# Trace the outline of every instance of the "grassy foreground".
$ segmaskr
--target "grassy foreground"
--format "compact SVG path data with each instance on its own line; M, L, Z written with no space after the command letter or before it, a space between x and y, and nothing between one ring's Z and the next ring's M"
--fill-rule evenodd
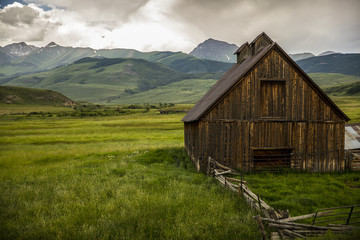
M222 188L213 180L196 171L183 149L183 125L180 121L184 114L159 115L157 110L151 109L151 111L122 116L92 117L87 116L80 118L69 117L7 116L0 117L0 239L260 239L260 233L252 216L257 215L238 196ZM359 173L335 173L319 174L297 173L288 172L279 174L246 174L245 178L255 192L261 194L269 204L282 209L289 209L292 216L310 213L317 209L360 203Z
M178 114L164 116L151 112L144 114L135 114L130 116L73 118L32 118L13 121L11 118L3 118L0 123L0 210L0 239L233 239L259 239L259 234L255 221L251 218L254 214L240 198L223 189L212 180L195 171L183 149L183 127Z

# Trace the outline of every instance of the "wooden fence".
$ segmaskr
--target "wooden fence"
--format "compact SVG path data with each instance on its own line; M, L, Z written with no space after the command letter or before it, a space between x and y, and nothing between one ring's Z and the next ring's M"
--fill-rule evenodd
M244 175L228 167L221 164L209 156L207 167L207 174L214 177L216 179L225 187L243 197L248 204L253 208L259 211L263 218L259 215L254 217L262 234L262 239L268 239L264 223L266 223L266 226L277 231L271 233L271 239L305 238L310 236L314 236L326 233L329 229L335 233L339 233L355 229L359 229L359 222L353 221L355 219L360 218L360 210L359 212L360 205L323 209L318 210L317 212L300 216L291 217L288 211L275 210L269 205L261 199L260 195L254 193L247 187L247 183L244 179ZM313 218L312 224L295 223L295 221L301 220ZM318 226L318 224L323 223L334 222L337 224L329 224L326 226ZM344 210L344 213L335 212L339 210ZM319 218L327 217L320 221Z

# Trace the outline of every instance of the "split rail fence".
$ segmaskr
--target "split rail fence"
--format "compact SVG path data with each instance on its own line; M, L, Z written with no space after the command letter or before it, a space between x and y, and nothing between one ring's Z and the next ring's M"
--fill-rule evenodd
M360 218L360 205L356 205L332 208L321 209L314 213L294 217L290 217L289 211L276 210L262 200L261 196L252 192L247 186L247 183L244 179L244 175L228 167L221 164L209 156L207 167L207 174L214 177L217 180L225 187L243 197L250 206L260 212L262 216L259 215L254 217L262 234L262 239L268 239L264 224L265 223L270 229L274 229L277 231L271 233L271 239L305 238L308 237L326 233L329 229L335 233L340 233L360 228L360 223L356 220ZM313 217L312 224L295 223L295 221L307 219L311 219ZM325 226L319 226L328 223L333 222L333 224L329 224Z

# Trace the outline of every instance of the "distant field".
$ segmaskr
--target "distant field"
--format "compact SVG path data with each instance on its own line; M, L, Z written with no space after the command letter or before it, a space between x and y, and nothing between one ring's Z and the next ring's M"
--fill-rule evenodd
M183 103L196 103L212 86L217 80L213 79L187 79L181 81L172 83L167 85L158 87L147 91L134 94L126 96L119 98L115 98L108 103L112 104L119 104L142 103L150 103L169 102L182 104Z
M180 120L185 114L160 115L158 108L123 116L93 117L83 116L78 118L70 117L10 116L0 116L0 239L260 239L260 233L252 216L257 215L238 196L222 188L214 181L201 173L197 173L183 149L183 125ZM318 208L337 206L360 202L359 181L360 175L356 173L299 174L290 172L278 175L269 174L259 175L246 174L245 178L256 193L260 193L270 204L282 209L290 209L294 215L308 213ZM171 109L188 109L191 105L173 106ZM28 107L28 111L34 111L35 107ZM271 190L270 186L276 186L276 190Z
M324 88L333 87L338 85L351 83L354 82L360 82L360 78L359 76L349 75L334 73L309 73L308 75L322 88Z
M350 123L360 123L360 95L359 97L331 96L330 97L346 115L351 119Z
M32 112L50 112L52 113L62 111L69 112L73 112L74 110L70 107L47 106L45 105L31 105L11 104L0 104L0 115L9 114L19 114L24 113L26 114Z

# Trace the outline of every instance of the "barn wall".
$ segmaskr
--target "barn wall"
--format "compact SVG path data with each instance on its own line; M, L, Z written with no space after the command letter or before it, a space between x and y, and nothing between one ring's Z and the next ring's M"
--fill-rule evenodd
M284 120L297 121L342 121L340 117L335 113L327 103L306 81L297 70L292 67L283 57L279 52L272 50L248 75L240 80L238 84L207 113L204 118L210 120L226 119L249 120L262 119L262 115L261 82L270 81L285 81L285 99L279 97L280 90L274 89L271 94L274 101L279 101L273 105L285 103L285 113Z
M344 122L329 106L326 100L322 98L300 73L289 64L278 51L272 50L260 63L235 86L199 121L185 124L185 147L198 169L206 170L206 159L210 156L228 166L250 171L253 167L252 153L254 148L292 148L292 167L312 171L324 171L343 170L345 166L344 159ZM266 99L260 95L265 94L272 96ZM283 110L277 106L285 105Z
M292 149L292 159L291 164L292 168L313 171L333 171L344 170L345 166L343 151L344 147L344 124L340 123L299 122L254 121L256 122L235 120L233 121L210 121L205 120L197 122L185 124L185 147L188 153L198 170L206 170L207 160L209 156L215 159L223 164L231 167L248 171L253 169L253 158L252 153L253 149L264 148L287 148Z

